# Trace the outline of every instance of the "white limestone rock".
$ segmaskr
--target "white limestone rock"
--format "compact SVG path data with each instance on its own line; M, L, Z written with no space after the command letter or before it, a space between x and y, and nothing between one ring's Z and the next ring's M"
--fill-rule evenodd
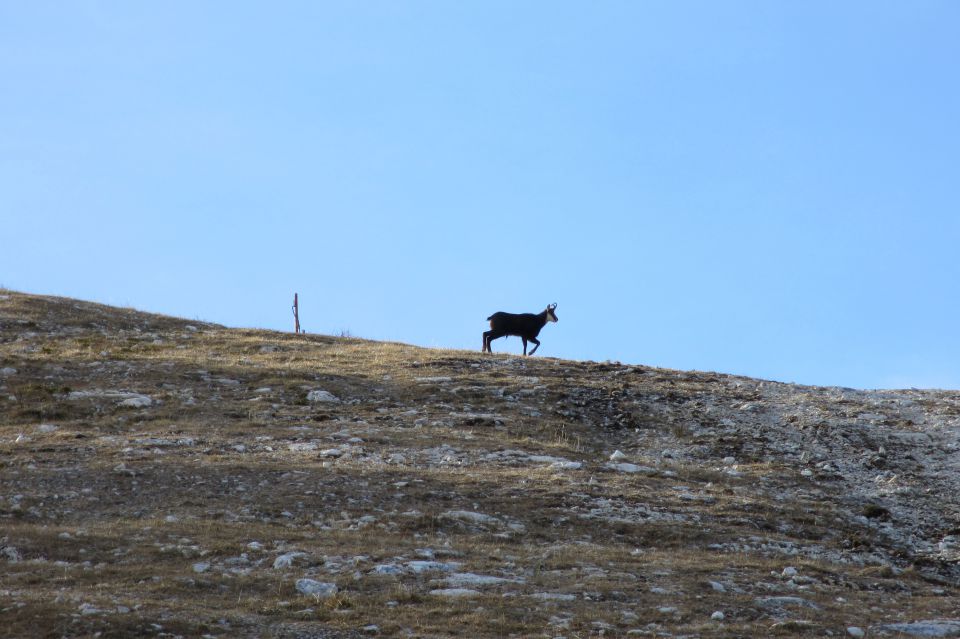
M296 590L302 594L315 597L316 599L328 598L336 595L339 590L336 584L328 582L321 582L307 578L296 580Z
M320 389L316 389L308 392L307 399L309 402L322 403L340 403L340 399L328 391Z

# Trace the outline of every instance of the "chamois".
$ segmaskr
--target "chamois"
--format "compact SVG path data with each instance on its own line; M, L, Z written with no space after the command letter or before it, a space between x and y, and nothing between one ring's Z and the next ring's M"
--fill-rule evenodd
M492 329L483 333L483 351L492 353L491 341L504 336L520 336L523 342L523 354L527 356L527 347L528 341L536 344L529 354L533 355L539 346L541 341L535 339L547 322L558 322L555 312L556 303L547 306L545 310L538 314L527 313L523 314L515 314L503 312L497 312L487 318Z

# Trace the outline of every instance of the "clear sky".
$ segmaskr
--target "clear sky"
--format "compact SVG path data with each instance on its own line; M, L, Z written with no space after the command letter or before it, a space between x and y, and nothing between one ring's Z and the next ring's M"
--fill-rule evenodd
M480 349L486 317L495 311L536 312L555 301L560 322L544 328L539 355L727 372L800 383L843 386L960 388L958 241L960 237L960 2L926 0L497 2L493 1L115 2L0 2L0 286L32 293L63 295L237 326L292 330L290 304L298 291L305 330L440 347ZM519 338L494 341L494 351L520 353Z

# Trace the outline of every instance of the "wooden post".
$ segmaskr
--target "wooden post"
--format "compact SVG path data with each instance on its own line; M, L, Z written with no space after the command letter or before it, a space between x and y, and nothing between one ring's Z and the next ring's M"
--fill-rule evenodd
M299 294L295 293L293 305L293 313L295 321L295 333L299 334L301 331L299 320L298 305L298 295Z

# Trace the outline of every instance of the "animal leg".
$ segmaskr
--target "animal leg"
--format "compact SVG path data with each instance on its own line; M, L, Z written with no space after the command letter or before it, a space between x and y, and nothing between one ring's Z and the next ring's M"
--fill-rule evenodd
M527 347L528 341L526 337L522 337L523 347L523 354L527 356Z
M483 333L483 345L482 352L492 352L490 348L490 335L493 331L487 331Z
M535 344L534 348L530 351L529 355L533 355L539 346L540 345L540 341L535 338L530 338L530 341L534 343ZM524 340L525 342L526 344L526 340Z
M491 344L493 340L503 337L506 334L504 333L493 330L491 330L484 333L484 340L486 352L492 353L492 349Z

